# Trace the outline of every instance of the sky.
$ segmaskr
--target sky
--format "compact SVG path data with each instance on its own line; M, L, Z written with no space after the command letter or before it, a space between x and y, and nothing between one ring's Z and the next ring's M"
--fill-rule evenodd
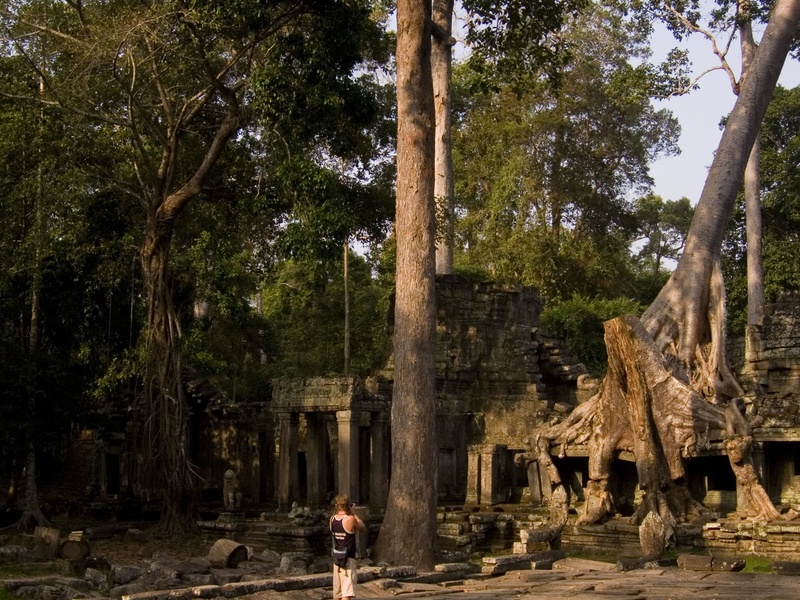
M719 125L720 120L732 110L736 98L733 94L727 74L720 70L706 74L699 82L699 88L687 95L653 103L657 108L669 108L679 121L682 129L679 141L681 155L660 159L651 165L650 172L655 181L654 193L666 200L676 200L686 196L694 205L699 199L707 173L722 134ZM709 44L697 35L691 37L688 46L695 73L699 73L712 66L719 64L719 60L712 54ZM788 57L778 83L784 87L790 88L800 85L800 63ZM654 57L664 53L677 43L666 30L660 29L653 38ZM738 77L739 67L738 37L729 53L736 56L736 65L732 65ZM755 32L756 37L760 37L760 32Z

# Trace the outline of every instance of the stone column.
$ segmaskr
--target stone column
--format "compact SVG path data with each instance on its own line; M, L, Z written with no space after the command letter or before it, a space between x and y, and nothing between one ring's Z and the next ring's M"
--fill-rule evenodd
M385 507L387 502L389 482L389 445L390 441L388 433L389 427L389 415L379 412L372 412L370 426L371 450L370 491L370 506L381 509Z
M482 448L481 465L481 502L492 504L500 503L506 501L506 495L500 486L501 462L504 457L505 445L487 445Z
M347 495L353 503L359 503L359 411L337 411L336 415L338 427L338 471L339 493Z
M327 478L326 460L327 434L323 413L310 412L305 414L307 427L306 444L307 503L310 508L323 508L326 504Z
M543 497L540 479L540 470L538 461L531 461L527 467L528 485L530 492L530 503L535 506L541 505Z
M481 500L481 459L480 446L468 446L467 450L468 454L467 460L468 466L467 479L466 504L479 504Z
M283 511L288 510L296 497L298 489L298 443L299 413L279 413L280 425L279 470L279 488L278 493L279 509Z

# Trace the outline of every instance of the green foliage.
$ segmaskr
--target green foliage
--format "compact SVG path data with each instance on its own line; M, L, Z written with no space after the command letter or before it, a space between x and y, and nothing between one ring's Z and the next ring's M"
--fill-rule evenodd
M341 262L313 265L303 261L291 260L283 264L275 276L263 289L262 296L264 316L271 325L274 343L273 353L267 357L266 370L271 377L296 376L342 375L343 371L344 294ZM351 373L364 376L384 364L388 351L387 320L388 301L390 290L373 282L368 264L360 257L351 252L349 264L351 303Z
M639 249L635 259L639 282L637 298L646 303L650 302L667 281L672 268L679 258L684 246L694 210L687 197L676 201L665 201L659 196L650 194L637 199L635 203L635 216L641 235Z
M593 376L598 377L603 375L607 367L607 353L605 348L603 322L625 314L641 315L644 309L642 305L626 298L604 299L592 299L575 295L570 299L545 308L541 316L541 324L551 335L564 340L572 354L582 362Z
M467 41L473 49L469 59L472 70L480 75L483 82L493 84L515 82L521 85L528 80L528 74L542 69L552 77L556 76L568 55L564 50L563 41L558 34L564 27L569 18L588 3L584 0L530 2L511 0L500 2L493 0L462 0L461 6L470 15L467 21Z
M628 200L630 194L649 189L648 163L657 156L675 152L678 129L675 119L666 111L654 111L650 104L651 80L645 68L632 67L628 59L641 52L638 32L616 12L596 8L575 20L564 39L574 51L556 90L542 80L519 90L507 85L492 91L474 91L471 72L463 66L454 72L459 119L454 134L454 161L456 170L457 246L464 255L455 259L459 265L473 264L487 271L494 280L516 282L535 286L550 300L564 300L575 294L610 297L636 295L630 246L638 235L634 211Z
M800 135L800 87L789 90L778 86L761 127L761 145L762 250L764 266L764 289L766 302L774 302L781 290L800 290ZM747 272L745 214L743 197L739 197L734 209L723 245L722 262L728 300L728 326L731 333L742 336L747 322Z

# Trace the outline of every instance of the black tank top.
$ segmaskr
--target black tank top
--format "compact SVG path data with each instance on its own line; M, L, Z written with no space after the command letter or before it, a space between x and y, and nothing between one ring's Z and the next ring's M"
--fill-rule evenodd
M330 530L331 530L333 537L334 547L338 549L347 549L347 558L356 558L356 537L355 533L350 533L346 531L343 525L342 518L338 518L335 516L331 518Z

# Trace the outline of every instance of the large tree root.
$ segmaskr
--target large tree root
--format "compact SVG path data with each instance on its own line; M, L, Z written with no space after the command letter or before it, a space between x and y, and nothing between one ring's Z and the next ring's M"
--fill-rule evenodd
M722 439L739 486L747 503L748 518L771 520L780 516L758 480L750 455L751 438L748 424L732 401L727 408L710 402L690 386L690 379L681 372L676 373L637 318L626 316L606 322L606 343L609 359L609 369L598 394L577 409L563 422L540 429L534 437L537 460L548 472L554 484L561 482L550 456L552 449L575 443L586 444L589 449L589 480L583 514L578 523L600 523L614 512L614 501L608 484L612 462L619 451L632 452L635 457L640 488L644 491L644 499L632 519L641 524L651 511L659 516L667 542L672 538L675 523L691 521L706 511L691 495L687 487L685 463L707 445L710 435Z

